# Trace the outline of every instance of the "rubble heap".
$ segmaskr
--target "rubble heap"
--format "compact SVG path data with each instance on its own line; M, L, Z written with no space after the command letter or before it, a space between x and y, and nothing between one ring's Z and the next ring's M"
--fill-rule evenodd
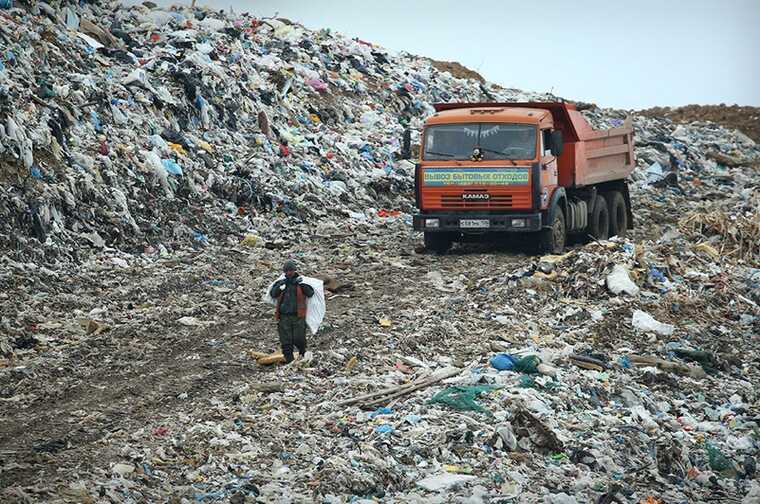
M485 244L458 245L446 256L413 253L421 238L410 230L412 165L397 156L403 128L418 129L435 101L554 100L436 71L429 61L281 20L195 9L123 8L106 2L73 5L0 3L0 384L0 495L2 502L435 502L656 503L758 502L760 308L759 147L744 134L712 123L682 125L660 117L634 116L637 166L630 183L636 227L626 236L572 246L565 255L537 257ZM254 358L278 348L270 308L259 300L285 258L297 258L304 274L329 276L327 318L303 359L289 366L264 366ZM621 125L624 112L585 106L584 114L597 128Z
M655 107L640 111L640 114L658 118L666 117L676 122L686 124L696 122L712 122L720 124L728 128L737 129L746 134L756 142L760 141L760 107L756 107L719 104L721 105L689 105L675 108L665 107Z
M493 99L541 99L538 95L501 92L494 96L485 85L439 72L428 60L390 52L360 40L351 40L326 30L316 32L276 19L259 19L247 14L230 16L203 10L150 10L145 7L120 8L104 3L56 10L41 2L34 9L2 11L0 33L5 49L0 77L0 218L0 247L48 260L79 260L83 249L110 247L134 251L195 241L199 245L256 230L250 219L275 210L307 221L323 218L364 218L384 207L410 210L411 164L397 162L403 128L419 128L435 102Z
M554 97L509 90L435 70L441 64L403 54L396 55L360 40L350 40L326 30L312 32L290 22L188 9L152 10L145 7L120 8L106 1L78 9L68 7L57 10L44 3L4 11L0 32L5 48L0 73L0 194L0 248L46 260L78 260L83 251L108 247L137 251L172 248L176 242L203 244L256 230L253 218L276 210L308 221L324 217L361 218L387 207L410 212L411 165L397 160L403 128L418 129L434 102L544 100ZM709 155L716 159L713 171L724 165L736 167L759 162L754 143L744 135L708 125L698 128L674 128L666 120L637 118L637 153L648 166L656 158L660 167L671 170L671 159L699 172ZM607 110L602 116L611 120L618 114ZM731 155L740 150L747 159Z

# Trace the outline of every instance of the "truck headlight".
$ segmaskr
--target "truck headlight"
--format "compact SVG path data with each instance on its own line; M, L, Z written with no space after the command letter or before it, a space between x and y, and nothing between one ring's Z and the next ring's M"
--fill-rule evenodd
M511 227L518 228L522 228L526 227L526 219L512 219L511 222Z
M440 223L438 219L426 219L425 222L425 227L430 228L439 228Z

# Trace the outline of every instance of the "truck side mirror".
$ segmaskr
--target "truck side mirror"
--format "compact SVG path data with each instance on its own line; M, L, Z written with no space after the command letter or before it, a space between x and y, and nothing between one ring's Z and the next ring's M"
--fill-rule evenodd
M552 131L550 141L550 150L554 156L558 157L562 154L563 150L563 142L562 131L556 130Z
M410 159L412 155L411 150L411 132L408 128L403 133L401 154L401 158L406 160Z

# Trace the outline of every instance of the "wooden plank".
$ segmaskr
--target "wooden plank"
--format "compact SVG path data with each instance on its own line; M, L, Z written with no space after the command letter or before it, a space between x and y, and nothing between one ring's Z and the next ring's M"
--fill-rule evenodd
M349 405L370 400L366 405L372 405L387 401L394 398L399 397L434 384L442 380L456 375L460 373L462 369L455 367L447 367L419 379L409 384L400 387L398 386L390 387L342 401L335 404L339 406Z

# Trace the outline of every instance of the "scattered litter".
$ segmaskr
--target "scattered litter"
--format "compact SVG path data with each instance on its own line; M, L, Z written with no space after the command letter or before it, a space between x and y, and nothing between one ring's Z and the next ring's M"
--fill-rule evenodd
M148 2L124 8L106 2L0 2L0 379L2 480L0 501L143 502L472 502L757 502L758 365L760 288L759 147L741 132L702 120L680 125L662 117L577 104L594 127L619 127L629 115L634 125L636 168L628 180L635 224L624 236L572 245L562 256L536 257L521 250L497 251L489 244L462 243L444 257L413 253L423 239L411 231L415 163L400 157L405 128L417 153L422 123L436 102L556 101L559 97L496 86L458 68L295 22L184 5L167 9ZM328 292L303 358L283 366L271 307L262 296L278 264L293 256L305 264Z

